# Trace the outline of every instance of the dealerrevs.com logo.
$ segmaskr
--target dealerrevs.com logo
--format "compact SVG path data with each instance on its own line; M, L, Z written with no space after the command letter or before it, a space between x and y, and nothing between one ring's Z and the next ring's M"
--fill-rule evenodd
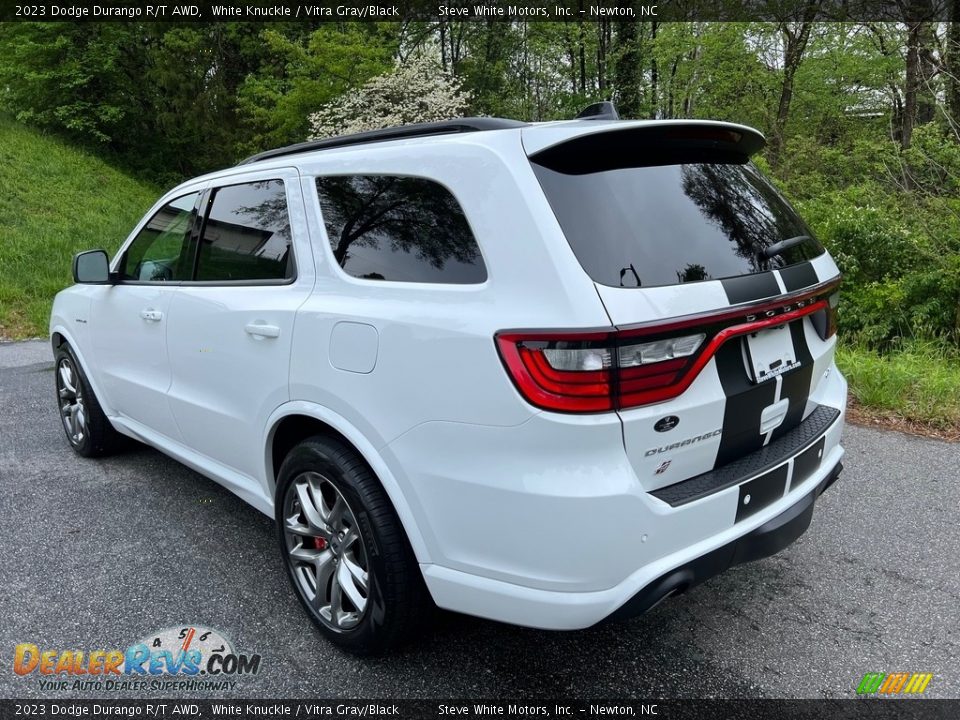
M95 691L232 690L240 676L256 675L260 671L261 655L237 652L221 632L200 626L193 625L170 628L151 634L124 649L70 649L44 648L34 643L20 643L15 647L13 669L18 676L36 678L42 691L66 691L89 690Z

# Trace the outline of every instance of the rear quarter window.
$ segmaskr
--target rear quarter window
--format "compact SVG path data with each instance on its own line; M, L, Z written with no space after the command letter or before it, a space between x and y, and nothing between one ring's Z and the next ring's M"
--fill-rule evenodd
M687 162L646 166L599 168L566 167L554 157L550 167L533 161L533 169L571 247L586 272L598 283L618 287L658 286L734 277L786 267L812 258L825 252L805 223L752 163L728 161ZM777 242L806 235L807 239L768 258L761 252Z
M486 281L487 273L480 250L458 201L443 185L423 178L385 175L320 176L316 180L318 197L334 260L351 276L367 280L429 283L474 284Z

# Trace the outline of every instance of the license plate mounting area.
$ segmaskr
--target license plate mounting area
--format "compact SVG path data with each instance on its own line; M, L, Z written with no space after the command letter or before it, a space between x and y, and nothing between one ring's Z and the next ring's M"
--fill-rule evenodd
M789 326L785 324L774 328L768 328L746 336L743 344L747 369L752 381L758 383L769 381L782 374L799 366Z

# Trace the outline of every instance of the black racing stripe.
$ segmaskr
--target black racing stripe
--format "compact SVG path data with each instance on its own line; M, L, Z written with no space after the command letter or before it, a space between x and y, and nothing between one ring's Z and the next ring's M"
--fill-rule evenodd
M764 409L774 403L777 383L773 380L753 385L748 376L741 349L742 338L736 338L722 345L715 356L718 373L726 398L721 438L714 467L720 467L762 447L764 438L760 434L761 415Z
M741 485L739 489L739 499L735 522L738 522L754 514L783 497L786 487L787 465L785 464L757 478Z
M781 425L772 432L771 440L780 437L797 426L802 422L810 392L814 364L813 359L806 341L803 324L806 320L802 318L793 322L789 326L795 354L795 359L801 363L799 367L782 375L781 399L788 399L789 403L786 415Z
M825 437L821 437L818 442L799 455L795 457L793 465L793 472L790 485L791 490L803 483L807 479L819 468L822 458L825 445Z
M820 281L812 263L810 261L790 266L779 270L780 276L787 292L799 290L815 285Z
M724 279L720 280L728 298L729 303L733 305L762 299L782 294L773 272L765 272Z

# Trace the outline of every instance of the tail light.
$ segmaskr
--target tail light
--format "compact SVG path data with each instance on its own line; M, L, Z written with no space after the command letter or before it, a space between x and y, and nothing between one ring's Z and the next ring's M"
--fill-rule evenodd
M815 314L811 319L819 335L825 340L835 335L837 331L837 311L839 299L839 293L835 292L827 298L827 305L823 310Z
M811 316L821 337L827 339L835 333L836 293L830 294L840 282L836 280L801 294L779 298L775 301L621 329L616 328L582 331L504 331L496 335L496 343L507 370L523 397L532 404L547 410L576 413L611 411L661 402L677 397L687 389L720 346L730 339Z
M527 400L538 407L568 412L597 412L613 410L613 375L614 369L613 350L609 340L610 333L604 331L576 333L498 333L496 342L509 372L521 393Z

